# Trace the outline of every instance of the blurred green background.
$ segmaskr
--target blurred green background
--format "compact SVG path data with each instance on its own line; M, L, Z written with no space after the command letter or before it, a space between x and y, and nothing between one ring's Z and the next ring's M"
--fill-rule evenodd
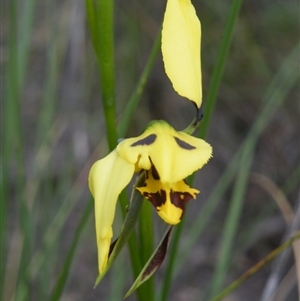
M2 122L1 235L1 291L3 300L49 300L67 257L75 233L90 196L87 186L87 176L93 162L106 155L105 126L101 101L98 70L85 15L85 6L82 1L24 0L2 1L1 50ZM213 285L217 286L216 271L223 271L222 286L230 283L281 243L289 235L299 203L300 158L299 125L299 1L260 1L244 1L235 28L225 68L206 140L214 147L214 158L197 174L194 186L201 190L199 197L189 205L175 263L175 271L168 300L180 301L207 300ZM146 63L163 18L165 1L117 0L115 4L115 27L116 93L118 118L122 118L122 113ZM60 299L65 301L120 300L133 281L128 252L124 251L113 269L99 287L92 289L98 272L93 214L89 214L87 223L80 234L65 286ZM139 135L152 119L165 119L178 130L185 128L194 116L194 107L175 93L164 71L160 52L132 120L126 137ZM202 25L202 66L204 105L216 63L231 1L194 0L193 2ZM268 265L225 300L260 300L269 278L273 273L272 265ZM297 300L296 276L292 254L283 266L291 275L288 281L290 288L280 300ZM165 276L167 260L154 277L158 292ZM230 238L225 234L229 220L234 220ZM117 213L115 232L119 231L122 222L121 215ZM155 218L157 224L157 240L162 233L160 221ZM245 142L249 150L236 155ZM228 257L223 253L227 240L232 242L228 247ZM261 120L259 131L255 125L257 120ZM136 300L134 294L127 300ZM220 257L225 258L220 265Z

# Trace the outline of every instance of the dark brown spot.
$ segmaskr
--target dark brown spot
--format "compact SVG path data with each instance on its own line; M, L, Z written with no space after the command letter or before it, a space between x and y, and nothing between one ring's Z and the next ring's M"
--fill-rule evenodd
M171 189L170 195L170 199L172 204L177 207L183 210L183 212L188 201L192 199L193 197L190 193L184 192L172 191Z
M107 256L110 256L119 238L119 237L116 239L115 240L113 243L111 243L109 251L109 255Z
M153 144L156 139L157 135L153 134L152 134L148 136L143 139L137 141L130 146L133 147L143 145L149 145Z
M159 176L158 172L153 164L152 163L152 168L151 169L152 175L154 180L160 180L160 176Z
M184 149L191 150L197 148L193 146L180 139L176 137L174 137L175 140L179 147L183 148Z
M155 193L151 193L145 192L143 194L147 200L148 200L152 203L155 208L159 207L165 203L166 201L166 192L163 190L161 190Z

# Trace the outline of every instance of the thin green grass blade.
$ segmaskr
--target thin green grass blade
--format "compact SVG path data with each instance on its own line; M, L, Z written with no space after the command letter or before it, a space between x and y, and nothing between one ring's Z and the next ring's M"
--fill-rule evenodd
M213 113L217 98L217 96L227 59L229 50L234 32L235 24L238 18L240 10L243 0L233 0L230 9L228 18L224 30L224 35L220 47L216 63L216 66L213 71L212 78L204 106L204 116L200 128L199 133L199 137L205 137L208 130L211 118Z
M0 281L0 286L4 288L5 269L6 255L6 251L8 242L6 229L7 227L7 214L9 195L9 185L10 165L12 158L12 154L14 150L16 125L15 119L18 115L16 111L15 103L18 96L18 83L16 83L18 75L17 58L17 41L16 37L17 27L17 3L12 1L9 6L10 28L8 39L8 48L9 52L7 73L5 78L6 90L6 100L3 105L4 111L6 112L5 117L2 110L1 113L1 123L2 129L5 129L3 144L1 144L2 162L1 160L2 165L1 190L1 199L0 222L1 229L0 242L1 253L0 255L1 261L0 270L1 274ZM4 289L2 289L0 294L4 295Z
M130 252L131 265L134 277L136 277L142 267L142 264L139 251L137 247L138 245L138 239L135 231L133 231L130 236L127 242L128 242L129 254ZM124 191L120 194L119 198L123 205L124 204L128 204L128 200L127 196ZM121 208L123 217L125 220L127 214L126 207Z
M57 41L57 36L55 30L52 25L52 36L49 42L47 57L47 68L48 72L44 89L44 93L42 101L41 110L39 114L39 118L37 126L37 137L36 141L37 149L45 142L47 135L51 128L54 122L54 114L56 106L56 93L58 74L58 64ZM50 9L54 10L52 7Z
M41 242L41 246L33 255L31 259L30 263L27 268L26 273L33 279L38 275L41 268L46 259L46 255L43 250L51 250L58 239L62 229L67 219L77 202L82 196L83 191L81 183L82 181L82 175L79 176L71 188L69 193L63 201L59 209L56 214L51 223L48 227L43 236L43 241ZM86 224L87 220L82 219L78 226L78 228L82 227L80 223Z
M36 0L28 0L23 2L19 2L19 7L21 8L19 12L21 16L20 24L18 32L18 56L19 74L19 78L20 88L22 88L26 72L28 57L28 51L30 46L31 38L31 33L34 19L34 15L36 4Z
M19 268L15 299L22 300L28 298L29 294L28 286L26 284L28 277L25 272L27 266L30 259L32 246L34 229L32 223L24 194L25 172L25 164L23 150L23 137L21 119L21 94L26 71L28 51L31 32L33 11L35 6L35 1L27 1L26 8L19 19L19 12L20 3L17 1L11 1L9 4L9 20L10 24L9 31L9 57L7 73L7 96L5 106L7 119L6 120L7 125L12 127L6 133L8 136L6 141L8 144L4 151L7 161L3 169L9 174L9 166L13 159L16 163L16 177L14 182L15 186L12 189L16 192L14 196L17 201L18 219L23 239L22 252ZM5 228L5 217L3 224Z
M158 54L160 50L161 40L161 29L158 34L152 47L151 52L145 67L137 84L126 106L125 110L124 115L120 124L118 133L118 137L124 137L128 129L131 119L132 121L132 116L138 104L144 89L146 83L148 79Z
M99 44L97 40L97 35L96 14L94 6L94 0L86 0L85 3L86 13L89 30L94 47L95 48L99 46ZM98 51L97 49L96 54Z
M55 9L56 5L51 1L47 1L47 10L49 13L46 22L47 26L50 30L49 40L47 42L46 62L45 62L47 72L45 78L45 83L43 89L43 95L36 127L36 133L35 150L36 154L34 157L35 162L32 164L33 168L31 176L27 178L25 193L30 203L32 218L34 224L38 224L41 232L45 231L51 219L49 215L50 210L41 210L39 214L37 212L41 207L39 200L43 199L42 204L43 208L53 208L53 187L50 181L45 182L41 185L44 175L49 173L49 159L51 158L53 141L55 136L53 128L55 124L54 116L58 98L57 95L58 71L59 71L58 64L59 56L57 44L58 43L57 24L53 19L56 18ZM51 280L51 274L54 266L55 254L53 245L48 245L49 248L43 248L44 259L41 265L42 272L38 280L34 279L30 281L38 281L36 293L39 299L44 300L49 297L49 283ZM42 223L35 219L40 214ZM41 186L44 194L45 195L41 196Z
M112 267L111 271L110 282L110 286L111 288L109 294L108 300L113 301L119 301L123 299L125 282L127 280L126 269L124 269L125 261L125 255L124 253L120 253L117 260Z
M140 255L142 263L146 263L151 256L153 251L154 245L154 229L152 205L149 201L144 200L142 208L139 217L139 225L138 227L139 231L140 251ZM149 300L155 300L154 291L154 279L152 276L145 284L149 293L148 296Z
M231 42L234 30L234 26L239 14L240 9L242 0L234 0L231 5L229 14L219 52L217 60L216 66L213 73L211 84L209 88L207 99L205 103L205 114L200 127L199 137L204 138L207 132L209 124L214 108L216 102L216 98L220 84L228 54L229 49ZM162 291L160 298L161 301L166 301L170 288L177 255L179 240L182 230L184 226L184 218L180 224L175 228L173 242L171 246L170 254L170 258L168 262L167 268Z
M218 301L222 300L229 294L237 288L242 284L249 278L259 271L260 270L271 261L275 259L278 255L293 244L296 240L300 239L300 233L299 231L294 234L292 238L291 238L287 241L274 250L263 259L256 264L256 265L251 268L235 281L216 296L210 301Z
M284 190L285 194L288 194L299 184L300 180L300 166L297 166L289 178L288 178L283 187L283 192Z
M72 265L76 250L77 245L80 239L81 235L93 209L94 205L92 199L90 199L87 204L83 213L80 221L73 238L72 243L68 251L64 264L57 282L56 282L55 286L52 291L51 295L49 299L51 301L56 301L60 299L62 293L64 288Z
M243 152L241 158L239 165L243 167L237 172L237 179L234 186L233 196L231 201L226 220L220 248L220 252L215 273L212 284L212 294L219 291L221 288L225 279L228 267L228 262L231 255L234 239L236 235L242 210L243 203L248 181L253 158L254 152L255 141L249 139L246 144Z
M152 206L150 202L145 201L142 206L140 215L139 216L139 236L141 255L142 262L146 262L149 258L151 256L154 244L154 234L153 223Z
M100 78L100 85L106 125L107 137L110 151L115 148L117 141L116 111L115 110L115 73L114 50L114 33L113 31L114 27L113 16L114 0L102 0L92 1L86 0L87 15L89 27L97 59Z

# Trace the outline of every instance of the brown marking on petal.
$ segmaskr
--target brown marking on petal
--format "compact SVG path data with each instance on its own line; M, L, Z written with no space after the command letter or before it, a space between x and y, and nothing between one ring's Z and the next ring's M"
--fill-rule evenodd
M171 189L170 195L170 199L172 204L177 207L183 210L183 212L188 201L190 201L193 197L190 193L184 192L172 191Z
M118 236L117 240L116 238L114 242L113 240L113 243L111 243L108 256L110 256L119 238Z
M184 149L191 150L197 148L193 146L178 138L179 137L174 137L175 140L179 147L183 148Z
M165 203L166 201L166 192L163 190L161 190L155 193L151 193L145 192L143 194L147 200L148 200L152 203L155 208L159 207Z
M158 172L153 164L152 163L152 168L151 169L152 175L154 180L160 180L160 176L159 176Z
M148 136L143 139L137 141L130 146L133 147L143 145L149 145L153 144L156 139L157 135L156 134L152 134Z

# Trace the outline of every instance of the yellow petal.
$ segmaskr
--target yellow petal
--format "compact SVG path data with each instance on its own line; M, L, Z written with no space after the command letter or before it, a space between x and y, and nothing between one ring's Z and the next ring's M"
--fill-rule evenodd
M194 172L202 167L209 160L212 155L212 147L205 141L189 135L185 133L175 131L169 124L164 121L155 121L150 124L143 134L138 137L123 140L117 147L119 153L124 159L133 164L137 164L140 169L150 170L152 163L158 172L161 183L175 183L181 181Z
M189 0L168 0L163 23L162 36L162 54L166 73L171 81L176 92L194 102L197 107L200 108L202 101L202 84L201 65L200 54L201 32L201 27L200 22L196 14L193 6Z
M119 156L116 149L104 158L94 163L90 171L89 178L89 188L95 200L95 216L96 230L98 254L99 273L101 274L104 270L107 263L111 239L113 235L112 226L114 218L116 204L119 194L130 181L134 172L134 166Z
M147 178L144 187L136 187L145 197L147 199L153 204L157 211L159 216L168 224L174 225L180 222L183 213L185 209L186 204L190 199L195 198L199 191L192 188L188 185L182 180L176 183L168 184L162 184L159 180L155 180L156 173L152 168L147 173Z

